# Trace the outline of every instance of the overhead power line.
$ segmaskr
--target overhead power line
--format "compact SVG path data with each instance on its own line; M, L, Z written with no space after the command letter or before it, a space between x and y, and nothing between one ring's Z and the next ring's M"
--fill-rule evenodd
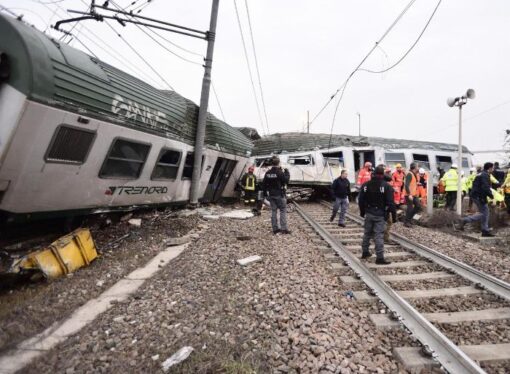
M385 38L400 20L410 8L416 0L411 0L393 22L386 30L380 38L376 41L374 45L357 66L349 75L348 77L343 83L330 97L330 98L310 122L311 125L326 108L353 76L372 53L376 50L378 46ZM339 102L337 106L338 109Z
M255 87L253 79L252 71L247 50L243 32L242 29L240 18L237 5L236 0L233 0L236 15L240 33L242 43L246 62L250 78L253 93L260 122L262 131L265 132L264 124L261 113L259 104Z
M255 45L252 26L251 21L251 19L247 0L245 0L245 4L246 8L249 27L250 33L253 52L258 80L261 98L261 101L265 118L267 130L269 134L270 132L267 113L264 97L260 74L259 66L258 61Z
M389 67L379 71L375 71L367 69L360 68L359 71L363 71L371 73L375 73L377 74L386 72L392 69L401 63L414 48L418 43L421 38L427 29L439 7L442 1L443 0L439 0L431 15L425 25L418 37L408 50L405 52L403 56L392 65Z

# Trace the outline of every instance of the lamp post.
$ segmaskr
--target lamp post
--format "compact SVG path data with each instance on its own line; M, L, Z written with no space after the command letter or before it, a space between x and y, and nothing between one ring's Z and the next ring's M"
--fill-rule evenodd
M358 117L358 136L361 136L361 114L358 112L356 113Z
M457 198L456 203L457 207L456 210L459 217L462 213L462 182L461 178L462 164L462 106L466 104L468 99L475 99L475 91L472 89L468 89L465 95L459 97L447 99L447 105L451 107L457 106L459 109L459 115L458 148L458 169Z

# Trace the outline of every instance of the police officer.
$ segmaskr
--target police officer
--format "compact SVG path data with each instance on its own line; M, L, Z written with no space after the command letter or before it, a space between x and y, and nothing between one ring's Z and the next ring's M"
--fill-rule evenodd
M376 264L380 265L384 265L392 263L384 259L384 244L385 218L389 212L395 214L395 207L393 199L393 188L385 181L384 174L384 167L378 166L375 171L374 178L362 185L359 195L359 201L360 215L365 218L364 225L364 234L362 244L362 259L368 258L372 255L369 250L370 239L374 236L376 256Z
M290 175L288 169L281 170L279 157L274 156L272 159L272 168L266 172L263 181L263 186L264 196L268 196L271 205L272 213L271 221L272 225L272 229L274 234L280 233L285 234L290 234L287 225L287 208L285 192L285 188L289 181ZM280 225L278 225L278 211L280 211Z

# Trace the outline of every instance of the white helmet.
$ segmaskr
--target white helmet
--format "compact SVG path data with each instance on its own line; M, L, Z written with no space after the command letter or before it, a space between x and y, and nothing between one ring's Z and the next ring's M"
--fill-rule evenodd
M464 176L464 171L462 169L461 174L461 176Z
M425 174L425 169L424 168L420 168L419 170L419 174Z
M470 170L472 172L476 172L477 171L476 167L471 167Z
M453 163L451 166L451 168L456 169L458 168L457 164Z

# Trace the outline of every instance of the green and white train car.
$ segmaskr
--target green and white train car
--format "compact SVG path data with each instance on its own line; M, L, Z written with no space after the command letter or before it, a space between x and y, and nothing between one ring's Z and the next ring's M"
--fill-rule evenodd
M175 92L159 90L136 78L63 43L57 41L16 19L0 15L0 214L8 220L95 213L137 207L186 203L189 197L193 161L194 139L198 113L198 106ZM233 196L235 183L246 166L253 144L237 130L209 114L207 122L205 151L199 192L202 200L215 202L222 197Z

